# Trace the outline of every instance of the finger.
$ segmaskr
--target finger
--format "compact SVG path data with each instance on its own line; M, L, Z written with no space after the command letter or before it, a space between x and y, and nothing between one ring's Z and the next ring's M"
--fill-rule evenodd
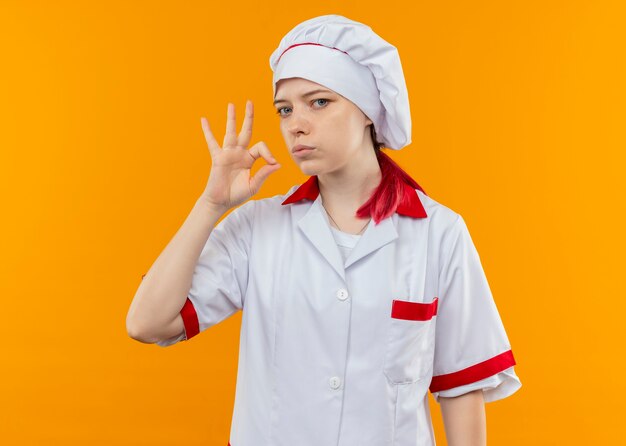
M237 145L244 148L247 148L250 142L251 137L252 133L252 127L254 115L254 110L252 101L248 100L246 103L246 109L245 116L241 131L238 137Z
M237 143L236 124L235 109L235 104L228 103L227 116L227 120L226 131L222 148L234 148Z
M281 168L281 164L275 164L273 165L265 165L259 169L256 173L250 180L250 187L252 194L256 194L269 175Z
M261 141L250 148L247 152L256 160L261 156L269 164L274 164L278 163L278 162L271 153L269 149L264 142Z
M204 134L211 156L220 149L220 148L211 131L208 121L205 117L201 117L201 122Z

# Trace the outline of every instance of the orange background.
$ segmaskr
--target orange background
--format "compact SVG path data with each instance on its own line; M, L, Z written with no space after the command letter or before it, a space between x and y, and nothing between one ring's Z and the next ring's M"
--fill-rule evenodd
M211 162L199 119L206 115L220 142L223 137L228 101L235 103L240 126L246 98L256 104L253 143L264 140L284 167L267 180L256 199L283 193L306 178L288 156L272 104L271 72L268 59L281 37L301 20L333 12L366 23L400 50L411 102L414 142L402 152L388 151L434 199L462 214L468 224L510 339L523 387L510 398L487 404L488 439L491 445L608 445L623 440L624 358L624 199L626 72L625 10L621 1L432 2L358 1L298 3L218 2L35 2L3 0L0 4L0 181L2 252L0 332L4 340L0 377L0 443L4 445L227 445L234 397L241 312L190 341L166 349L133 341L126 333L125 316L141 278L184 221L207 181ZM438 444L445 444L439 408L431 398Z

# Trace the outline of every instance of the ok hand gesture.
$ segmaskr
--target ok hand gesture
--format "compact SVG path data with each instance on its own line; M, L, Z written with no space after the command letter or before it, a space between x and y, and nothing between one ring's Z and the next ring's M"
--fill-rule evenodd
M240 134L236 134L235 104L228 103L226 131L222 147L219 146L212 133L207 118L201 117L202 126L212 161L212 165L207 185L201 197L210 205L225 211L242 203L258 192L261 186L270 174L282 167L273 156L264 142L260 141L248 149L252 133L253 116L253 103L247 100L245 117ZM250 171L255 161L261 157L268 163L260 168L258 172L251 179Z

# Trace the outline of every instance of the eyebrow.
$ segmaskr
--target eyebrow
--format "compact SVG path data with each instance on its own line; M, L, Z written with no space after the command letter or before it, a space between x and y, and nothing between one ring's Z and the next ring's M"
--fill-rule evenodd
M331 91L323 89L315 89L317 90L313 90L306 93L301 96L303 98L305 98L314 94L322 92L327 93L332 93ZM276 99L273 104L274 105L281 102L287 102L287 100L283 99Z

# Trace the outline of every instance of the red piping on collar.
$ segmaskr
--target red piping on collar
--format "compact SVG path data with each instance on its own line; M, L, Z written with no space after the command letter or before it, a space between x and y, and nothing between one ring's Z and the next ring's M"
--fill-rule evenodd
M406 194L408 198L402 201L398 206L395 212L401 215L409 216L415 218L426 218L427 214L414 188L407 183L402 184L411 192ZM302 184L285 200L281 203L284 205L298 202L305 199L314 201L319 195L318 177L314 175L309 177L307 181ZM425 194L422 188L418 187L421 191Z

